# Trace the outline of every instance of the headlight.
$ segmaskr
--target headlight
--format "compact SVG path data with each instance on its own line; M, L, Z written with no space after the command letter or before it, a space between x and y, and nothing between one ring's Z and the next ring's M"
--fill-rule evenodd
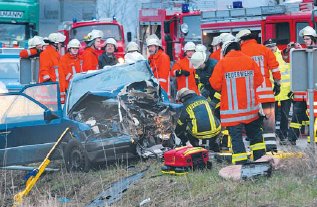
M184 23L181 25L181 32L185 34L186 34L190 31L189 30L188 24Z

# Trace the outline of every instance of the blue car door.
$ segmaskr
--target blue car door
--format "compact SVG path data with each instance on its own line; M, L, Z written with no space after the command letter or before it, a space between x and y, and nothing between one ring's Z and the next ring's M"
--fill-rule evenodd
M41 161L44 159L47 153L62 132L67 127L62 123L61 112L61 107L58 99L57 84L42 84L40 85L33 85L26 88L19 93L11 93L0 96L0 107L2 107L0 114L0 165L3 166L18 164L23 164ZM49 110L58 115L52 120L47 120L43 113Z

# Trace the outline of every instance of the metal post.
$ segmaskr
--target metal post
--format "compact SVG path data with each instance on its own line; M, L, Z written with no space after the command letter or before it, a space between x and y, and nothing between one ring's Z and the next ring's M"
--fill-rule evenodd
M307 52L307 56L308 74L308 89L309 107L309 121L310 123L309 128L310 132L309 132L311 147L312 145L313 155L311 156L314 156L315 149L314 132L314 80L313 61L313 51L315 51L311 48L309 48L305 51Z
M30 73L31 77L31 82L29 83L33 84L36 83L37 80L35 80L35 73L36 69L35 71L36 66L35 63L35 59L33 58L31 58L31 75Z

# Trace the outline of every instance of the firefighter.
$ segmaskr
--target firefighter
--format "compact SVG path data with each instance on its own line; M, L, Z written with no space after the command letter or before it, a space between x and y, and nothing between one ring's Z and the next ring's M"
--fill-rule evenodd
M245 163L248 159L245 147L242 138L242 132L243 125L250 142L250 147L254 160L261 158L261 156L265 154L265 145L262 134L261 125L261 120L259 116L260 105L256 91L256 88L260 86L264 80L259 67L250 57L241 52L240 45L236 42L230 41L224 43L222 49L222 54L224 58L218 62L212 75L209 80L212 87L219 92L221 91L220 113L221 119L221 125L227 128L232 139L232 147L233 151L232 158L232 164L238 164Z
M126 53L124 57L125 63L133 63L140 60L145 60L144 56L138 51L140 50L138 44L135 42L132 42L128 43L128 44L126 48Z
M82 53L83 63L83 71L94 70L95 70L99 69L98 62L98 52L96 51L100 50L102 38L103 38L103 32L99 30L92 30L86 37L85 43L86 41L87 46L84 50L83 55Z
M293 110L293 114L292 119L290 125L289 136L289 140L292 145L296 145L296 141L298 138L300 134L300 130L302 126L305 126L309 119L306 113L308 106L306 101L308 101L307 97L307 93L304 91L300 92L296 91L294 93ZM299 31L299 36L303 38L306 47L312 47L316 46L317 36L316 32L312 27L308 26ZM317 97L316 96L316 92L315 91L314 98L314 110L315 112L315 106L317 105L316 101ZM317 141L315 136L315 142ZM316 114L314 113L315 118Z
M263 135L266 145L267 151L275 151L277 150L275 130L275 96L280 93L280 83L281 75L279 69L279 64L276 59L272 51L263 45L256 43L256 37L253 33L252 35L250 30L246 29L247 30L241 30L236 36L236 40L240 43L242 52L249 56L257 63L261 70L262 75L264 80L261 86L256 89L256 91L259 96L259 100L262 105L263 111ZM274 80L274 86L272 91L272 83L270 79L270 75L272 75Z
M99 69L101 69L105 66L109 66L116 65L118 62L118 60L115 55L115 51L117 51L117 43L115 39L113 38L107 38L105 42L105 52L100 56L99 57L98 61L99 65Z
M290 65L284 61L281 52L277 47L276 45L276 41L273 39L269 39L263 44L267 47L273 52L276 58L279 63L280 72L281 74L281 88L280 93L276 96L275 97L275 111L276 133L280 139L280 144L284 145L287 144L288 138L288 118L290 109L292 102L292 98L291 100L292 94L290 88Z
M215 59L219 61L220 60L221 46L221 37L219 36L215 36L215 38L214 36L211 44L212 48L212 52L209 57Z
M194 91L199 95L200 94L197 87L195 80L195 70L192 65L190 61L190 59L195 51L196 45L192 42L187 42L184 46L183 51L184 49L184 55L185 57L177 61L174 65L172 69L172 76L176 77L177 85L177 91L181 90L183 88L187 88Z
M28 40L28 49L21 50L20 53L20 58L26 58L24 59L30 58L39 57L41 52L42 52L43 48L43 47L45 44L42 37L38 36L34 36L34 37Z
M149 62L155 78L159 81L160 86L170 95L170 59L169 57L163 50L160 39L154 34L152 34L146 39L147 49L148 47L149 56L148 60Z
M65 88L67 89L72 78L74 74L78 73L83 72L82 68L83 62L82 58L79 55L79 49L81 45L80 41L76 39L72 39L67 45L68 51L65 55L61 57L60 63L60 67L63 71L65 75Z
M235 37L230 33L221 33L218 37L218 41L216 41L220 43L219 44L218 50L217 50L213 53L210 55L210 58L216 59L218 61L222 58L221 55L221 48L224 42L230 41L234 41Z
M199 139L205 140L209 140L209 148L214 151L219 151L219 147L216 141L216 137L220 132L221 129L220 122L213 114L209 104L207 100L203 97L196 94L195 91L185 88L183 88L177 92L177 99L184 104L179 118L177 122L177 125L175 130L176 136L180 138L183 146L186 146L186 142L189 141L191 145L195 147L199 146Z
M60 92L61 102L64 103L65 99L65 76L63 71L59 66L60 56L59 52L62 47L64 42L66 38L67 37L60 33L51 33L48 37L49 44L44 51L40 54L39 67L39 83L46 82L59 82Z

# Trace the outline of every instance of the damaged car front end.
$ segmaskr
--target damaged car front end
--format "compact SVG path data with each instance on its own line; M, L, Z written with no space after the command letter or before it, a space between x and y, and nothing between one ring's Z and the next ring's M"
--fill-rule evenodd
M154 156L160 156L167 147L172 147L174 143L171 137L175 124L175 115L181 105L169 103L166 92L162 90L157 82L153 77L151 69L146 61L141 61L134 63L114 66L89 73L76 75L72 81L68 94L64 112L67 117L73 120L89 125L91 129L87 135L86 140L82 140L81 144L87 155L89 162L101 162L122 159L126 159L137 156L147 157Z

